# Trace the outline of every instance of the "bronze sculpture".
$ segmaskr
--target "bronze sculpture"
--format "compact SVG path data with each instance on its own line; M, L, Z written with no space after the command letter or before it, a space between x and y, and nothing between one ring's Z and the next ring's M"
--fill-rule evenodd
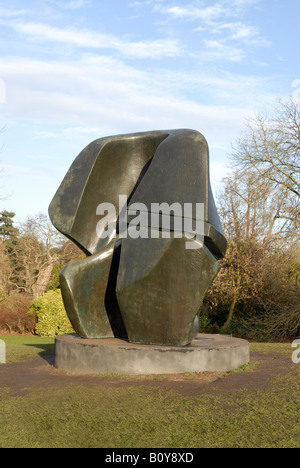
M79 246L88 255L85 259L68 264L61 274L61 290L66 310L75 331L83 338L98 338L113 337L124 338L134 343L184 346L190 343L198 331L197 313L207 291L220 268L218 261L224 256L227 245L216 209L210 185L208 147L205 139L198 131L183 129L182 130L156 131L107 137L94 141L81 152L70 168L49 207L49 215L55 227ZM202 207L202 211L184 210L195 205Z

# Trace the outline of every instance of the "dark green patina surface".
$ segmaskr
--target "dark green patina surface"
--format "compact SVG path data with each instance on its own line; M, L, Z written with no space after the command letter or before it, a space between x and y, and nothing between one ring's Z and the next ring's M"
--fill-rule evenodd
M184 130L157 131L108 137L95 140L81 152L70 168L49 207L49 215L55 227L79 246L86 253L87 258L67 265L61 275L61 289L67 313L76 332L85 338L114 337L127 338L132 342L183 346L189 344L197 331L196 315L208 289L220 268L218 261L224 256L227 245L216 209L210 185L208 147L205 139L198 131L183 129ZM110 237L102 238L97 226L100 219L96 209L100 203L109 203L118 208L120 194L128 198L128 212L135 202L142 203L149 214L153 203L204 204L204 244L197 249L186 249L187 237L178 238L172 232L169 238L163 238L159 229L159 238L132 238L129 231L127 237L118 232L118 209L114 219L109 220L115 228ZM128 214L127 223L133 218Z

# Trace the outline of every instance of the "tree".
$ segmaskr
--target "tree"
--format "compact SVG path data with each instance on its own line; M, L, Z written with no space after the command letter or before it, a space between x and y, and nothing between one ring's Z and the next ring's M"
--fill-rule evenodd
M251 168L256 170L263 180L268 180L276 186L282 187L298 198L299 204L300 190L300 103L296 103L292 98L285 102L279 101L279 107L275 111L274 116L262 115L258 115L256 118L248 119L247 128L244 134L238 139L236 148L233 152L232 157L233 162L237 164L239 168L245 171Z
M5 210L5 211L0 212L0 279L1 295L4 299L11 289L10 279L13 271L13 264L12 260L11 255L14 250L17 240L18 233L18 229L14 227L13 220L15 213L9 212Z
M279 100L279 105L272 116L260 115L247 121L246 129L238 140L231 156L235 171L232 176L224 180L224 187L219 197L218 201L222 222L229 245L226 255L222 263L222 268L208 296L208 303L223 314L223 328L228 329L236 313L240 317L254 317L266 326L266 318L274 323L273 330L278 329L276 315L290 316L279 323L295 323L294 332L300 319L299 303L300 297L299 286L291 272L298 270L300 264L299 241L300 213L299 207L300 187L300 104L291 99L285 102Z
M54 268L61 270L66 263L72 259L81 256L82 252L55 229L46 215L39 214L30 218L19 226L19 235L13 249L10 253L10 258L13 265L13 270L11 276L11 282L17 290L31 295L35 298L43 295L51 278Z
M11 269L9 259L6 253L5 244L1 239L0 241L0 303L4 301L6 298L8 290L9 276L10 278Z
M17 235L18 231L14 226L13 223L13 218L15 217L15 213L11 212L9 212L5 210L5 211L0 212L0 238L4 241L9 240L7 239L13 240L13 238Z
M60 273L67 263L73 260L78 260L86 257L84 253L70 240L65 240L62 245L58 252L59 259L57 263L53 267L51 274L50 280L47 284L46 291L53 290L60 288Z
M25 223L20 223L18 229L13 226L13 219L15 214L4 210L0 215L0 266L1 270L0 275L0 286L3 293L9 294L13 291L15 291L27 294L35 298L43 295L52 276L54 275L53 281L49 289L54 289L59 286L59 278L58 273L68 261L83 255L81 251L77 247L58 232L52 225L48 217L44 214L40 214L30 218Z
M16 287L20 290L32 295L34 297L38 297L43 295L50 279L53 267L59 260L59 250L63 242L64 238L55 230L47 216L43 214L29 218L26 222L21 224L19 228L20 234L18 241L14 248L15 270L15 276L14 280Z
M292 196L286 187L279 186L274 186L271 181L262 179L259 173L253 169L248 169L248 171L237 171L233 173L231 177L225 178L223 180L224 185L217 198L220 215L222 224L227 236L231 239L237 241L248 239L255 239L265 248L272 244L273 248L299 236L299 230L295 228L295 223L298 206L298 201Z
M207 296L205 304L211 318L217 321L224 331L228 330L235 316L239 322L264 323L264 328L268 325L266 317L274 319L279 311L285 310L286 315L293 312L294 322L297 316L300 323L300 310L296 307L300 300L300 292L297 286L295 276L292 272L297 272L300 267L300 253L297 247L299 239L299 232L292 228L293 224L285 215L294 205L295 201L290 195L287 188L276 186L269 181L264 181L254 169L247 172L235 172L231 177L224 179L224 186L217 199L219 213L225 234L228 240L228 248L225 258L221 261L222 267Z

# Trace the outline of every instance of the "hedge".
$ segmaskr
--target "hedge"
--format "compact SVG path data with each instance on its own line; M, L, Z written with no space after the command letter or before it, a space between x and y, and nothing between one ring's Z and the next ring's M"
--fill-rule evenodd
M29 313L36 315L37 321L35 329L35 333L40 336L44 336L55 337L53 336L69 333L74 333L73 329L65 310L60 290L50 290L42 296L35 299L32 304Z

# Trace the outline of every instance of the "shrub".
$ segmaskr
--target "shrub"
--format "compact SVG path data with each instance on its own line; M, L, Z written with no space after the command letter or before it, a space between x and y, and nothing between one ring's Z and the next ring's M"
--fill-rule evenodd
M74 332L65 310L60 290L50 290L42 296L35 299L30 309L30 313L37 316L37 323L35 329L35 333L40 336L46 336L53 337L57 335Z
M24 333L28 332L32 333L34 329L36 324L36 320L34 315L28 314L32 301L32 297L24 293L15 292L10 295L6 297L0 304L0 329L7 329L10 333L15 332L20 333Z
M60 273L64 266L60 264L55 264L52 270L51 276L46 288L46 292L50 291L51 290L56 290L60 288L60 281L59 279Z

